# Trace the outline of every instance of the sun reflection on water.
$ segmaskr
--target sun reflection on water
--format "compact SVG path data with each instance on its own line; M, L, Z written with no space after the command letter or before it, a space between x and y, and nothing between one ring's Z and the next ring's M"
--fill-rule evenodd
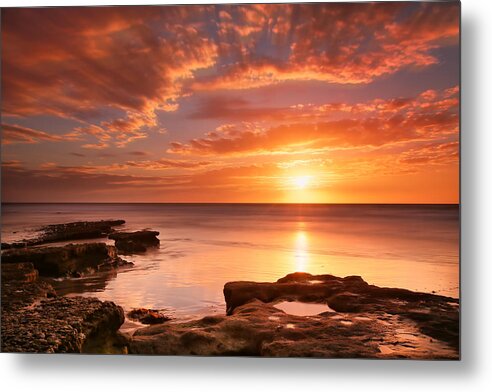
M309 246L308 239L308 234L303 230L298 230L295 234L295 240L294 244L295 250L295 272L307 272L307 267L309 263L309 254L308 250Z
M70 292L115 302L126 310L141 307L170 311L178 316L207 315L212 311L225 312L223 289L226 282L237 281L271 282L296 271L339 276L359 275L370 284L443 294L457 297L459 284L457 219L447 214L436 220L437 211L427 217L429 207L408 207L404 215L386 215L397 208L381 207L352 207L348 213L345 206L291 206L288 215L281 206L234 207L233 211L222 211L228 206L131 206L131 215L128 206L111 206L111 215L128 219L127 229L131 231L150 226L161 233L161 247L151 252L125 257L136 264L132 268L119 270L116 276L98 275L91 278L70 280L68 287L54 288L60 293ZM57 223L52 212L65 207L54 204L42 217L48 223ZM25 214L14 218L18 207L12 208L10 220L31 221L38 215ZM351 224L355 213L366 214L356 225ZM96 214L87 219L107 219L112 217ZM240 228L236 222L236 217L241 220ZM71 220L81 219L80 214ZM83 287L75 287L79 282Z

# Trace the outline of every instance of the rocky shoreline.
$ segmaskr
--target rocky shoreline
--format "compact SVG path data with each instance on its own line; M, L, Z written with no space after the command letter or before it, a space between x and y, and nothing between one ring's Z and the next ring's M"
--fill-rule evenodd
M46 226L44 231L35 242L24 241L14 244L2 244L2 277L1 348L3 352L46 352L119 353L165 355L234 355L284 357L441 359L459 359L459 300L447 297L395 288L383 288L368 284L360 276L338 277L330 275L290 274L273 283L243 282L229 282L223 287L227 314L210 316L190 321L171 320L169 316L152 309L134 309L127 314L128 318L150 326L138 328L131 336L118 331L126 318L123 309L115 303L86 297L59 297L44 277L74 277L132 266L118 254L140 253L159 245L158 232L146 230L131 232L116 232L112 226L125 224L122 220L93 222L80 222ZM115 246L99 243L72 244L63 246L39 247L39 242L60 240L105 237L115 240ZM317 310L309 314L298 314L285 309L312 306Z
M71 244L61 247L49 247L14 249L8 249L2 253L2 264L13 264L25 262L32 263L34 267L42 276L53 277L79 277L85 274L95 273L94 272L127 266L131 266L134 264L119 257L115 247L101 243L90 243L86 244Z
M12 243L1 243L2 250L16 248L24 248L58 242L89 239L103 238L114 232L114 227L124 225L125 220L103 220L99 221L83 221L49 225L43 226L37 229L38 235L34 238L30 239L26 239Z
M103 238L115 233L114 226L124 225L124 219L92 222L76 222L42 227L37 238L9 244L2 243L1 264L1 299L2 303L1 316L1 352L77 353L127 353L126 339L118 331L125 319L124 310L112 302L79 296L71 297L58 296L47 278L73 278L104 271L117 271L123 267L130 267L134 265L119 256L117 247L103 243L80 243L61 246L44 246L44 244L84 239ZM139 251L145 251L150 241L153 246L158 246L157 232L141 231L136 234L119 232L128 241L133 241ZM151 323L166 321L161 315L151 313L147 318Z
M128 343L128 353L170 355L235 355L278 357L362 358L459 359L459 321L458 300L451 298L401 289L383 288L367 284L360 276L341 278L330 275L312 275L304 273L293 273L273 283L231 282L224 286L227 315L206 317L191 322L162 324L137 330ZM286 302L296 305L319 304L318 313L310 315L294 315L279 309L278 305Z
M75 297L58 297L52 286L38 278L38 274L32 263L19 263L15 264L2 264L2 292L1 299L2 303L1 320L1 352L71 353L90 352L88 348L94 346L94 341L118 341L117 331L124 321L123 309L112 302L102 302L95 298ZM125 348L122 346L111 350L104 348L100 352L125 352Z

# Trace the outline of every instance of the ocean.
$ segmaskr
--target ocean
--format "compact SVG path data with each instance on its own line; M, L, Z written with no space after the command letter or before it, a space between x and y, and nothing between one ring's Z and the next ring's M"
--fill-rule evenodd
M80 278L60 280L53 282L59 294L95 296L101 299L114 301L126 310L140 307L166 310L183 317L224 312L223 286L226 282L239 280L258 281L275 281L289 273L301 271L317 274L332 274L338 276L359 275L370 284L388 287L397 287L426 292L432 292L457 298L459 294L459 207L455 205L331 205L271 204L2 204L2 242L9 242L35 236L35 229L43 225L85 220L124 219L127 223L117 229L124 230L152 229L160 232L160 247L145 254L123 257L135 264L132 268Z

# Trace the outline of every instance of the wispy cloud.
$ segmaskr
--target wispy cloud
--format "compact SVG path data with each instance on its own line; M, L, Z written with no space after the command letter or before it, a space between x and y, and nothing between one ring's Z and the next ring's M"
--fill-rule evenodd
M345 103L286 108L281 118L289 122L266 129L256 128L252 125L242 123L235 125L223 126L201 138L192 139L188 143L172 142L168 152L178 154L204 155L225 154L246 154L313 151L313 149L363 147L378 147L401 142L430 140L458 134L458 89L454 87L442 91L428 90L415 97L385 100L379 99L350 105ZM244 118L240 113L238 119Z
M192 76L193 71L213 65L215 56L215 44L197 31L185 27L196 8L168 7L93 7L80 8L30 8L8 9L2 12L3 53L2 76L3 110L4 114L24 116L46 114L75 119L92 124L88 128L99 127L94 136L105 135L106 144L115 137L117 146L145 136L142 128L156 125L156 111L176 110L175 100L180 96L180 79ZM97 123L93 121L107 110L117 110L122 113L114 119ZM161 31L154 26L170 27ZM163 33L168 34L166 40L159 36ZM81 127L77 131L83 133L87 127Z
M184 6L34 8L13 8L2 10L2 137L3 146L2 183L3 200L18 201L166 201L282 201L294 175L311 175L317 178L312 187L319 201L332 201L326 195L348 203L352 194L364 201L379 201L378 196L388 194L387 200L455 200L457 196L459 104L458 75L460 5L454 2L204 5ZM431 188L440 181L442 192ZM53 154L56 145L64 150Z
M266 4L239 8L234 14L243 15L248 34L243 34L241 20L232 22L227 19L219 25L219 52L225 57L237 59L220 73L193 81L193 89L250 89L289 80L314 80L345 84L364 84L407 67L425 67L438 63L438 58L432 53L436 48L457 43L459 31L459 5L428 3L422 4L410 11L401 3L356 3L358 4L290 5L278 6ZM267 34L272 50L267 53L261 52L256 44L258 37Z
M6 9L2 14L3 58L2 76L3 114L21 116L50 115L75 119L85 124L75 129L76 134L95 137L98 141L86 143L86 148L103 148L113 145L122 147L133 141L147 137L150 132L165 129L156 116L159 111L177 111L180 98L197 90L249 89L290 80L317 80L331 83L364 84L407 67L426 67L439 62L433 51L437 48L457 43L459 6L446 3L427 3L411 8L399 3L362 3L358 4L266 4L233 6L155 7L42 8ZM244 108L236 112L239 117L257 116L266 118L275 114L264 110L249 111ZM229 105L223 109L222 117L226 118L234 107ZM207 116L208 107L195 117ZM97 120L112 112L110 120Z
M51 142L70 141L77 140L77 138L72 135L57 135L53 134L43 131L21 126L17 125L5 124L1 124L2 136L2 144L29 143L38 143L41 141L53 141Z

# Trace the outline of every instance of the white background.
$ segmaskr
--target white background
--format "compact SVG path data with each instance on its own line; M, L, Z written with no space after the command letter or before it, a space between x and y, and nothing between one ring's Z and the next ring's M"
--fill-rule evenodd
M491 97L492 49L492 22L491 18L492 0L462 0L462 188L462 273L461 277L462 299L462 360L458 362L286 359L163 357L54 355L26 355L0 354L0 385L4 391L50 390L89 391L99 389L142 392L166 390L170 391L181 390L217 391L222 390L246 391L267 389L291 391L306 390L313 388L334 391L378 391L382 390L407 391L483 391L492 389L492 333L490 291L492 276L492 260L488 258L492 235L492 185L492 129L489 119L492 113ZM138 4L138 1L82 0L8 1L0 0L0 6L123 4ZM165 4L173 1L143 1L139 4ZM195 1L175 0L175 4L199 3Z

